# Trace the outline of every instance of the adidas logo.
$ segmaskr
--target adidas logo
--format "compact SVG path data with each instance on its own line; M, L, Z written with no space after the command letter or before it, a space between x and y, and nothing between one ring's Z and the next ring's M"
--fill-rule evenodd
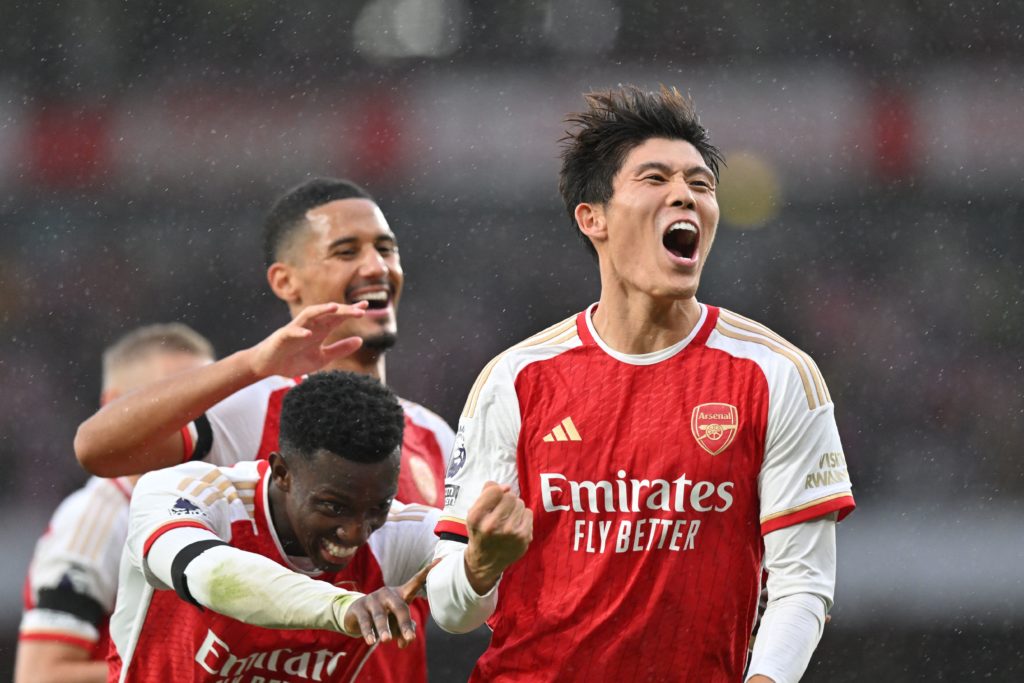
M583 441L570 417L567 417L549 433L543 437L543 442L552 442L557 441L561 442L568 441Z

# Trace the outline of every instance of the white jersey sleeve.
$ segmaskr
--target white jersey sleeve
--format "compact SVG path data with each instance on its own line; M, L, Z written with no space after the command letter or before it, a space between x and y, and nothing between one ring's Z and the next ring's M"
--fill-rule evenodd
M763 534L836 511L842 519L853 507L851 483L834 415L834 409L820 374L809 357L804 356L809 367L810 381L821 386L822 401L809 400L804 378L793 363L777 363L769 378L769 410L764 459L759 479L760 515Z
M442 510L428 506L416 504L403 504L397 501L393 504L385 524L371 536L368 542L381 570L384 584L388 586L399 586L409 580L432 559L437 538L433 532Z
M510 485L513 492L518 493L517 448L521 420L512 367L507 355L501 355L484 369L470 393L460 421L449 463L445 484L445 508L437 529L439 534L449 533L466 537L465 521L469 509L479 496L487 480Z
M81 643L85 648L99 641L101 623L113 610L117 587L119 559L126 539L131 485L126 479L104 479L93 477L83 487L66 498L57 508L46 533L37 544L28 572L28 600L19 631L21 636L33 639L56 639Z
M427 593L432 615L441 628L451 633L465 633L482 624L496 610L498 585L485 595L478 595L471 587L465 575L463 555L468 534L466 527L467 514L488 480L509 485L518 494L517 445L521 421L518 402L514 388L514 377L506 356L499 356L484 369L470 393L459 424L445 482L445 508L436 530L442 540L436 545L435 556L440 562L428 576Z
M206 462L192 462L146 474L138 481L132 499L125 558L130 566L142 572L153 587L160 589L172 589L149 572L145 559L150 547L164 532L183 527L192 527L209 531L225 542L231 541L231 521L250 518L246 508L246 497L236 489L234 477L255 481L259 479L255 463L244 463L233 468L219 468Z
M763 460L758 482L761 534L836 512L840 520L854 508L851 484L835 420L833 403L821 373L810 356L765 326L725 309L721 309L715 336L708 341L708 346L720 349L734 356L749 359L758 365L765 378L768 394L768 410Z

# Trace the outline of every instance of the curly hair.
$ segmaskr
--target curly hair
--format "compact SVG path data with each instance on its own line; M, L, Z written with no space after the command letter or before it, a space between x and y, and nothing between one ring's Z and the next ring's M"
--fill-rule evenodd
M285 456L295 454L308 460L322 449L349 460L362 463L380 462L393 454L401 446L404 427L404 412L395 394L387 387L372 377L340 371L325 371L312 374L285 395L280 416L280 447Z
M575 127L560 140L562 165L559 175L559 188L572 224L576 229L575 210L580 203L604 203L611 199L613 192L613 180L631 150L651 138L681 139L694 146L717 180L719 176L719 166L725 162L721 151L711 143L708 131L701 124L691 99L674 88L661 87L658 93L645 91L633 85L584 94L588 107L586 111L570 114L564 120ZM596 256L596 251L588 238L577 230L589 250Z
M271 208L264 222L263 247L265 263L268 267L279 260L299 228L306 224L306 213L315 208L336 200L358 198L374 201L370 194L361 187L348 180L329 178L313 178L291 189L277 200Z

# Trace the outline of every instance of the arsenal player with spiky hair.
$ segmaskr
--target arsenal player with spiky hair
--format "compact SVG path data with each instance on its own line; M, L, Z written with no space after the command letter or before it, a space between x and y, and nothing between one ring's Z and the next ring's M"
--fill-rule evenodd
M820 636L835 593L835 523L855 507L828 389L811 357L757 322L696 300L696 289L718 227L719 155L688 99L672 88L655 93L624 87L588 94L586 110L568 118L574 127L564 140L560 188L573 222L598 260L602 288L598 303L509 349L485 367L466 401L446 482L446 508L438 526L440 563L428 576L428 596L435 619L446 629L462 633L487 620L494 631L490 647L478 663L472 681L536 682L613 680L619 683L674 681L783 683L801 678ZM756 616L762 568L767 570L768 603L747 670L747 646Z

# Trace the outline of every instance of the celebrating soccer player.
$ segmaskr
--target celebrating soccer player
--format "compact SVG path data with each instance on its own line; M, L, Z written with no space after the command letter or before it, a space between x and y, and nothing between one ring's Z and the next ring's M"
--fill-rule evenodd
M109 626L112 642L111 681L353 680L379 642L410 643L417 635L405 603L421 587L436 539L432 531L440 510L420 505L392 505L397 489L404 416L396 396L377 380L364 375L333 371L313 374L285 396L281 412L280 450L271 453L268 461L248 461L227 468L196 461L144 475L135 486L119 583L118 604ZM406 583L401 592L385 587Z
M234 354L213 365L125 397L97 413L80 427L75 443L77 457L87 470L104 476L137 473L201 458L219 465L266 457L278 447L278 426L282 397L308 373L329 368L362 373L385 380L385 352L396 342L396 313L404 278L395 237L376 202L361 188L345 180L315 179L295 187L274 203L265 222L264 243L268 282L275 295L288 304L293 320L256 346ZM446 457L452 448L453 432L439 416L411 401L401 400L405 423L397 500L440 507ZM425 639L421 638L403 652L387 645L386 656L372 657L361 675L361 681L426 682ZM428 609L420 599L411 608L422 625Z
M36 547L27 576L25 613L20 627L15 683L103 683L107 680L108 618L113 611L120 558L126 540L129 503L135 477L93 478L61 503ZM145 384L213 361L213 348L206 339L181 323L147 325L128 334L104 351L101 402L106 403Z
M749 667L749 681L797 681L807 666L834 598L835 522L855 507L828 388L810 357L758 322L696 300L698 286L720 219L716 195L721 158L687 98L672 88L653 93L626 87L587 95L587 109L568 118L573 127L564 141L559 187L573 223L597 259L602 287L598 303L497 356L481 373L465 405L445 486L446 510L438 527L440 563L427 578L432 614L441 626L458 633L489 619L494 637L474 672L473 681L690 681L734 683L743 679L749 638L756 614L762 566L767 569L768 602Z

